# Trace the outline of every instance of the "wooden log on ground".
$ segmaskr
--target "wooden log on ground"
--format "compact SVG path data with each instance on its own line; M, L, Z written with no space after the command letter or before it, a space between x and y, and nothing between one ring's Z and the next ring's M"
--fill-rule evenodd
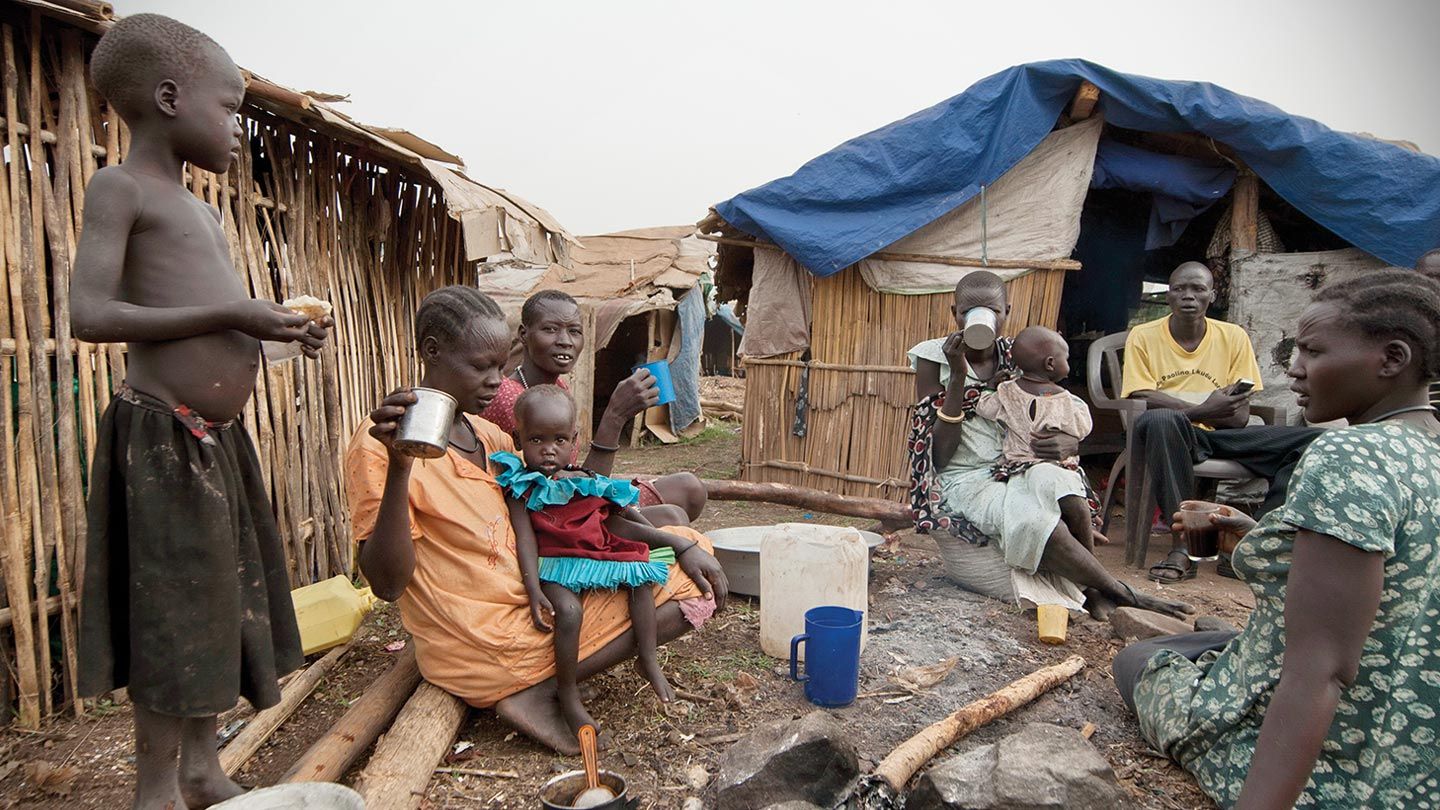
M707 413L711 413L722 416L732 416L736 418L743 416L743 406L721 400L709 399L702 397L700 401L702 410Z
M467 706L460 700L428 682L422 682L399 715L388 733L380 740L372 757L358 778L356 786L368 807L412 810L419 806L432 775L453 742L467 711Z
M219 754L220 764L227 775L234 776L240 769L259 749L275 730L290 717L351 648L352 644L348 643L333 650L289 682L282 691L280 702L273 706L257 713L248 724Z
M876 768L874 774L885 780L895 791L902 790L912 777L936 754L969 733L1029 703L1052 688L1068 680L1084 667L1085 661L1081 656L1071 656L1060 663L1043 668L963 707L911 737L891 752Z
M336 781L353 765L389 725L421 680L412 642L388 670L371 684L339 720L297 760L281 782Z
M760 501L855 517L879 520L888 525L906 525L914 521L910 508L900 503L874 498L840 495L795 485L727 480L703 479L709 498L715 500L733 500Z

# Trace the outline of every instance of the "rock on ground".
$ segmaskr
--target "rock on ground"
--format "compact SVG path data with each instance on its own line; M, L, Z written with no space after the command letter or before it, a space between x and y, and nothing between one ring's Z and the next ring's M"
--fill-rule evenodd
M841 797L848 784L858 775L858 760L855 746L848 741L844 728L826 712L814 711L796 720L777 721L759 727L733 745L723 756L714 787L717 807L721 810L750 810L793 801L807 802L830 807Z
M984 745L939 764L923 775L905 805L910 810L1119 810L1133 806L1129 795L1120 787L1110 766L1078 731L1049 724L1027 724L1022 730L990 745Z
M1192 632L1193 626L1183 621L1157 612L1131 607L1120 607L1113 612L1109 619L1115 636L1122 639L1133 640L1142 640L1155 637Z

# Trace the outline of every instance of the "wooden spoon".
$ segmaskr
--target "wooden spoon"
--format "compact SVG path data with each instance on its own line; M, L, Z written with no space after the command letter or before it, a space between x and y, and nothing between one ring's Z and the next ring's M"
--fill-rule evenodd
M598 806L615 799L615 792L599 783L598 755L596 729L587 723L580 728L578 736L586 778L586 789L579 794L571 804L576 808L588 808Z

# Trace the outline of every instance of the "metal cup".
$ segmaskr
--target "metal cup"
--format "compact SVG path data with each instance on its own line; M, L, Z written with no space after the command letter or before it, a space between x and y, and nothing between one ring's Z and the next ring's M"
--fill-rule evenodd
M975 350L983 350L993 345L997 335L997 316L994 311L986 307L975 307L965 313L965 326L962 339L966 346Z
M415 386L412 390L418 401L407 407L398 424L393 444L396 450L406 455L428 459L443 456L448 451L450 426L453 422L458 403L451 395L439 390Z

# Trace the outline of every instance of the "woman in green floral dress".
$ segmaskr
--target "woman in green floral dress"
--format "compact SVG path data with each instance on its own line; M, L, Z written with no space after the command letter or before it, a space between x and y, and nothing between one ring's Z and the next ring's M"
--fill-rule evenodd
M1427 382L1440 376L1440 282L1419 272L1392 268L1322 289L1300 320L1292 388L1311 423L1345 419L1353 426L1326 432L1309 447L1297 468L1285 505L1248 529L1233 555L1236 571L1256 595L1256 607L1244 631L1236 634L1196 633L1144 641L1120 652L1113 663L1117 686L1135 711L1144 737L1191 772L1205 791L1225 808L1440 808L1440 579L1440 424L1427 399Z

